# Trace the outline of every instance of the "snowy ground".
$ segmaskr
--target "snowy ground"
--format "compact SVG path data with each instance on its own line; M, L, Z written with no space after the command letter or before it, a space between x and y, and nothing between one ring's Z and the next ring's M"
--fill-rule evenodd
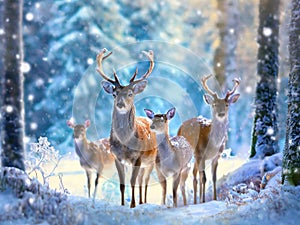
M182 206L178 208L172 208L159 205L161 191L159 186L154 183L150 186L149 194L150 192L149 204L138 205L135 209L131 209L127 206L119 206L119 196L112 194L103 200L97 198L94 205L91 199L86 198L84 189L85 175L81 171L80 166L76 165L76 161L71 160L62 164L57 170L61 173L72 165L73 171L65 172L62 178L64 186L73 194L69 195L60 194L48 188L28 179L27 175L21 172L8 170L10 175L8 179L3 180L4 173L2 169L0 176L0 208L1 212L0 219L0 225L5 224L99 224L277 224L298 224L300 217L300 187L284 187L279 185L280 173L270 180L265 190L262 190L255 198L249 199L241 204L237 204L233 201L211 201L204 204ZM108 187L102 189L102 194L107 195L108 192L114 193L115 185L108 185ZM221 166L230 162L239 167L237 162L233 163L234 159L229 159L233 161L220 162L220 171L228 171L225 165ZM50 181L51 185L58 185L57 189L59 189L59 182ZM105 179L102 184L112 183ZM17 191L22 187L21 194Z
M79 160L75 159L78 157L68 157L61 161L59 165L55 171L56 175L61 174L62 176L62 181L65 189L67 189L72 195L85 197L87 196L86 177L84 170L80 167ZM103 199L111 203L119 204L120 199L119 192L118 176L114 165L111 166L113 167L105 168L103 172L103 177L100 182L97 194L97 199ZM232 171L238 168L244 163L245 163L245 159L237 158L222 158L219 160L218 173L217 177L220 178ZM161 189L160 185L157 181L156 177L155 168L154 170L149 183L148 202L154 204L159 204L161 200ZM54 176L49 179L50 187L58 190L62 187L58 176ZM190 175L188 179L186 184L188 192L190 198L189 200L192 204L192 175L190 169ZM211 182L210 164L208 162L206 172L209 185ZM172 194L172 181L170 178L168 181L168 193ZM130 167L127 167L127 174L126 179L128 186L131 172ZM130 187L126 186L126 195L129 203L130 191ZM169 194L169 200L171 197ZM179 206L181 203L179 201ZM180 194L180 190L178 193Z

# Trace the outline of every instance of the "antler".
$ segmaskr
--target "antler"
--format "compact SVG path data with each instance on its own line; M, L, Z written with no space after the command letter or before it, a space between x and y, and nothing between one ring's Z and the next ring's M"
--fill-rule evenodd
M239 78L235 78L232 80L235 84L231 91L229 90L227 91L225 99L228 99L233 93L234 95L234 93L239 85L240 83L240 79Z
M136 82L135 83L145 79L152 73L154 66L154 54L152 50L149 50L149 52L143 51L141 52L143 53L148 57L150 61L150 65L147 71L146 72L140 79L136 80L135 79L138 72L138 68L136 68L136 70L132 77L131 76L130 83Z
M217 97L217 96L216 92L214 92L208 87L206 83L208 79L212 77L212 74L211 74L207 76L206 76L202 78L201 77L201 82L203 87L205 91L213 97Z
M119 81L118 77L115 71L114 72L114 78L115 80L110 79L104 72L103 69L102 65L102 61L109 57L112 53L113 52L109 52L105 57L104 55L107 51L107 50L105 47L97 56L97 62L98 68L96 69L97 71L103 78L111 83L117 87L121 86L120 82Z

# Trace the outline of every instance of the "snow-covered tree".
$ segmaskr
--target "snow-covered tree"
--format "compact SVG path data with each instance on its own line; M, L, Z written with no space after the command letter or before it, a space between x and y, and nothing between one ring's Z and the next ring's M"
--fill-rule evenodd
M23 158L24 150L24 113L23 90L23 74L22 70L23 62L22 35L22 12L23 0L14 0L10 1L5 1L3 6L4 32L4 50L2 54L3 66L3 74L1 78L2 88L1 126L2 166L7 166L16 167L23 170L25 169Z
M289 38L290 69L289 78L288 108L288 112L286 124L286 139L283 160L283 177L284 183L289 183L295 185L299 185L300 183L300 120L300 39L299 41L300 33L300 2L297 0L292 0L291 16Z
M278 152L279 150L277 132L278 134L277 119L277 82L279 61L278 58L278 49L279 43L278 39L279 29L279 8L280 0L260 0L259 9L259 24L257 41L259 45L257 60L257 73L260 78L256 88L255 111L254 122L252 134L251 153L250 157L259 158L264 158L264 157Z

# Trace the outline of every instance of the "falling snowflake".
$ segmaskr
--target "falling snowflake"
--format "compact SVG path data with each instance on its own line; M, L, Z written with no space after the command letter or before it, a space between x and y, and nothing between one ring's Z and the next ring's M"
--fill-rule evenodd
M34 17L33 13L27 13L25 16L25 17L27 21L31 21L35 18Z
M271 36L272 33L272 29L268 27L264 27L263 30L263 35L267 37Z
M13 111L13 107L11 105L7 105L9 106L6 106L6 112L8 113L12 113Z
M34 99L34 95L30 94L28 96L28 100L31 101L35 100Z
M28 73L29 72L31 68L30 64L26 62L22 62L21 67L22 68L20 68L23 73Z
M89 65L93 64L94 60L92 58L88 58L87 61L87 62Z
M267 134L271 136L272 135L274 134L274 129L270 127L267 129Z
M30 124L30 127L32 130L36 130L38 127L37 123L34 122Z

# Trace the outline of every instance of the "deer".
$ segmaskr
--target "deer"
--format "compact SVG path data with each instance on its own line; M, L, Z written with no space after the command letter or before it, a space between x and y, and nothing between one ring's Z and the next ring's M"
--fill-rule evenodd
M73 135L75 147L75 151L79 158L80 163L81 167L85 170L87 178L88 196L90 199L91 195L91 180L92 172L96 171L95 187L93 195L93 201L95 200L97 192L98 181L101 176L104 167L112 165L114 162L114 155L111 153L109 139L107 138L103 138L94 142L88 141L86 134L87 129L90 125L90 120L86 120L84 124L76 124L70 120L65 121L69 127L73 129Z
M170 139L169 133L168 122L174 117L176 109L171 107L166 114L155 114L152 110L148 109L144 109L147 116L152 122L149 128L156 134L156 138L158 146L158 152L156 162L156 169L159 181L162 187L162 202L161 204L165 205L166 194L167 184L166 180L169 176L173 176L173 207L177 207L177 191L179 183L183 199L184 205L187 205L185 190L185 183L188 176L189 170L189 163L193 155L193 150L188 141L184 137L180 136L175 136Z
M115 71L113 80L104 73L102 65L103 60L110 56L112 52L106 54L107 50L103 49L97 56L97 70L100 75L104 79L101 83L103 88L107 93L112 95L114 99L114 103L112 113L112 120L110 136L110 144L112 153L115 155L115 164L119 176L121 197L121 205L124 205L125 177L124 164L128 164L132 165L132 172L130 180L131 190L131 200L130 207L133 208L136 206L135 199L135 184L138 175L139 189L139 204L143 204L142 195L142 185L144 175L145 177L145 189L144 202L147 203L147 189L151 171L153 170L157 153L156 141L155 134L150 131L150 121L144 117L136 117L136 112L134 103L134 99L136 95L144 91L147 85L147 81L146 78L152 73L154 66L154 53L150 50L149 52L143 51L143 53L150 59L150 66L143 76L137 80L136 78L138 71L137 67L131 78L128 85L122 85Z
M189 119L183 122L178 131L177 134L183 136L188 140L194 151L194 155L195 161L193 171L194 204L197 204L197 174L199 171L199 195L201 203L205 202L205 182L206 184L205 163L206 160L211 160L211 169L213 185L213 200L216 200L216 177L218 162L218 160L225 146L227 140L228 120L228 114L229 106L237 101L240 95L241 94L235 94L236 90L240 83L240 79L233 78L234 86L232 90L228 90L224 98L218 96L216 92L212 91L207 85L207 80L213 76L209 75L202 78L201 81L203 88L206 92L204 95L204 101L211 107L212 120L208 119L201 116Z

